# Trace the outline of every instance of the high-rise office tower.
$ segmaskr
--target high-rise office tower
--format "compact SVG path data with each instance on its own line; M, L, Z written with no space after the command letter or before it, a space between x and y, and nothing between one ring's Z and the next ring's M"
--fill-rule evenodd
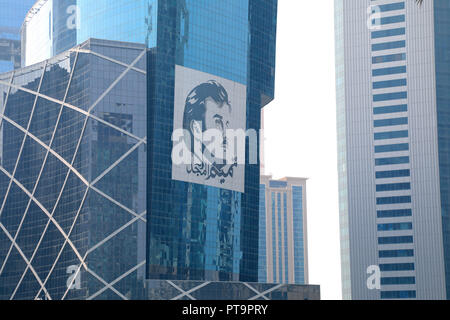
M18 1L6 0L0 0L0 73L6 72L20 67L21 59L20 34L20 30L26 14L31 7L35 2L35 0L22 0Z
M0 286L0 299L121 299L142 297L145 277L146 245L146 141L147 131L146 54L148 50L144 45L97 40L90 40L80 46L41 63L0 75L0 102L2 109L0 140ZM135 61L133 69L125 73L129 60ZM74 279L74 285L67 285Z
M275 180L270 176L261 176L260 197L259 246L259 265L258 274L259 282L276 283L307 284L308 280L307 222L306 191L306 179L292 177Z
M343 297L347 299L450 299L450 147L450 119L448 109L450 102L450 2L446 0L425 1L420 7L415 1L386 0L356 1L335 0L338 149Z
M220 153L205 143L200 147L203 158L179 159L176 147L189 148L199 142L198 134L212 128L220 132L230 129L259 130L261 108L272 100L274 95L275 40L277 0L185 0L117 0L113 1L69 0L39 0L29 12L22 29L23 69L0 75L1 154L0 171L0 298L93 299L182 298L195 299L216 298L289 297L295 291L306 298L318 298L318 288L304 287L288 291L287 287L249 285L242 282L258 282L258 220L259 170L257 133L244 139L245 163L221 163ZM230 139L223 139L219 149L228 155Z

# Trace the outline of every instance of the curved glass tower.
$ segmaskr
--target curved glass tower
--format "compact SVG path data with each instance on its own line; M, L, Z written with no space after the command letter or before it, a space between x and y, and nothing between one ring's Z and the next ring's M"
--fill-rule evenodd
M0 75L1 134L2 144L0 170L0 225L1 229L0 278L1 298L101 299L126 298L143 298L143 279L205 281L233 281L258 282L259 158L251 162L252 154L258 154L259 143L248 134L244 141L245 163L221 165L214 150L201 164L180 165L173 160L176 130L183 128L194 135L198 121L211 125L256 132L260 129L261 109L274 98L275 46L277 0L137 0L98 1L72 0L38 1L27 16L21 32L25 67L19 71Z

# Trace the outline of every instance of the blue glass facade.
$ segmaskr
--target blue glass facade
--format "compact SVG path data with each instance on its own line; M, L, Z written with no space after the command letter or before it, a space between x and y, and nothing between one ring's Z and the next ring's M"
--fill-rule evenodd
M260 108L272 99L275 50L276 1L228 1L160 1L158 7L157 48L154 55L149 61L149 73L156 76L149 80L149 103L148 132L152 132L148 150L148 239L147 274L148 278L235 281L258 281L258 243L259 165L245 165L245 193L171 180L171 162L175 65L180 65L212 74L247 85L247 129L260 129ZM213 243L208 243L206 220L216 225L217 235ZM208 265L205 261L214 261Z
M0 76L2 115L1 122L0 199L0 299L118 299L142 297L145 274L146 214L146 74L146 50L144 46L130 44L114 47L114 43L97 41L84 43L81 48L117 60L136 60L135 70L128 70L122 64L90 54L74 51L62 54L46 62ZM67 284L75 273L79 282L72 287ZM110 290L106 284L115 284ZM12 78L12 88L7 87Z
M450 2L443 0L434 0L434 7L435 52L436 74L436 93L437 115L439 157L440 189L441 197L442 225L445 267L446 285L447 299L450 299L450 113L448 107L450 103L450 63L449 59L450 53Z
M283 267L282 255L283 250L282 233L282 214L281 197L281 193L277 193L277 206L278 210L277 215L278 218L277 223L278 228L277 229L277 233L276 238L277 236L278 250L278 259L277 263L278 267L278 278L280 282L283 277L283 273L282 275Z
M341 221L341 237L343 294L345 299L449 299L450 234L449 201L450 177L449 118L450 66L448 57L450 53L450 3L444 0L425 1L419 6L416 1L393 0L349 1L336 0L336 41L339 162ZM372 288L366 284L372 266L381 266L381 289ZM356 27L367 16L374 25ZM368 15L367 5L372 9L373 16Z
M260 225L265 222L264 234L260 231L259 246L260 246L259 269L259 281L267 283L277 283L302 285L308 283L308 265L306 219L306 203L305 199L306 191L306 179L290 177L277 180L273 180L271 176L261 175L260 196ZM265 203L261 199L269 199Z
M53 55L56 55L65 51L75 46L76 45L77 29L77 25L78 20L76 8L77 0L57 0L52 2L52 11L53 9L52 18L53 22L52 26L53 42Z
M35 2L35 0L23 0L19 1L11 0L0 0L0 42L1 46L0 53L0 73L4 73L20 66L20 29L26 14L31 7Z
M111 1L65 0L44 0L35 4L33 11L29 16L22 31L22 46L27 49L24 56L23 64L28 65L61 53L92 38L116 41L131 42L145 44L150 48L156 46L157 22L157 14L158 0L121 0ZM48 34L48 38L40 38L44 32ZM36 0L28 6L28 10ZM37 35L35 29L39 29Z
M287 194L283 192L283 231L284 235L283 239L284 249L284 279L289 279L289 269L288 248L288 224L287 203Z
M267 281L267 265L266 258L267 260L266 251L266 194L265 185L261 183L260 187L259 204L259 243L258 266L258 281L263 283Z

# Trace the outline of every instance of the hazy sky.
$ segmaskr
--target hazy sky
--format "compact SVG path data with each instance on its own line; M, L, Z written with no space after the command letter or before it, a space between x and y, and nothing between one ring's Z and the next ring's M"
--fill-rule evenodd
M265 142L266 174L271 174L276 178L287 176L309 177L307 185L308 225L310 284L321 284L322 299L341 299L338 195L336 129L334 44L334 4L333 0L309 1L279 0L277 44L276 99L265 108Z

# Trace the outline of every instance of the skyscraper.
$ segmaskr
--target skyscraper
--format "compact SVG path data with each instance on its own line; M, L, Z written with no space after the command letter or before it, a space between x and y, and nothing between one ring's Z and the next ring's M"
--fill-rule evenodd
M33 4L34 4L35 0L24 0L18 1L4 0L0 0L0 73L6 72L16 68L20 67L21 58L20 35L20 30L26 14Z
M450 119L448 113L450 80L450 3L445 0L424 1L422 6L416 5L415 1L383 0L347 1L335 0L337 110L342 274L343 296L347 299L450 299L450 215L449 172ZM381 272L380 287L376 286L377 270Z
M2 109L0 140L0 252L0 299L109 299L142 298L145 277L146 245L146 114L146 54L148 49L144 45L96 40L90 40L82 45L43 62L5 74L0 75L0 102ZM136 60L132 71L125 72L129 60ZM114 286L105 286L112 282Z
M258 272L259 282L276 283L308 284L308 262L307 239L307 217L306 194L306 179L292 177L275 180L270 176L261 176L260 194L259 249L259 268Z
M210 298L217 292L217 298L290 297L295 290L298 297L319 298L319 288L299 287L293 291L277 286L243 284L258 281L258 208L259 182L258 137L244 136L245 163L221 163L220 150L228 155L231 138L223 135L218 152L201 141L202 161L177 162L175 149L179 144L186 149L197 143L198 134L213 128L222 133L226 129L259 130L260 110L273 99L277 0L183 1L130 0L102 1L40 0L29 11L22 29L23 69L0 75L0 156L0 238L0 296L5 299L73 299ZM181 143L176 138L179 131L183 133Z

